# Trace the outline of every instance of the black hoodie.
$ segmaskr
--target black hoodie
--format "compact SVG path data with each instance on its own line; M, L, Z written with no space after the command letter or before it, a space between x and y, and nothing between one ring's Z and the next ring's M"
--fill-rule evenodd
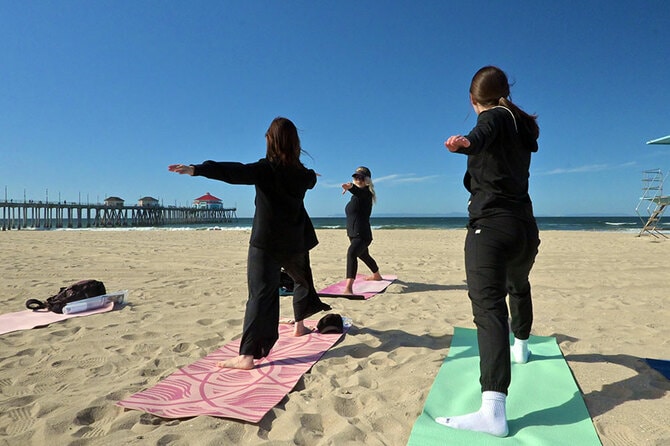
M538 150L537 139L512 113L508 108L499 106L481 112L478 117L477 124L466 137L471 143L468 148L462 148L456 151L468 156L464 185L471 194L468 210L471 219L503 215L508 215L526 219L533 219L532 205L528 190L528 184L531 153Z
M351 238L361 238L369 242L373 240L370 222L370 218L373 204L372 194L368 186L359 189L355 184L348 190L352 195L350 200L345 209L347 225L347 235Z
M276 166L264 158L255 163L245 164L234 162L224 162L206 161L202 164L194 165L194 175L218 180L233 184L255 185L256 192L255 203L255 212L250 240L252 246L278 253L296 253L305 252L316 246L318 242L312 223L305 209L303 201L306 191L316 185L316 172L303 166L289 167Z

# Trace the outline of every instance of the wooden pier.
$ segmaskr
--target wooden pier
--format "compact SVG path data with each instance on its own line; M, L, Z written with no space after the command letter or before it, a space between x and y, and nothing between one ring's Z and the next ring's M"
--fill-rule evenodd
M236 208L215 208L163 206L112 206L100 203L96 204L40 202L31 201L25 202L6 201L0 202L2 225L2 231L27 228L41 229L76 228L156 227L171 225L210 224L229 223L237 220Z

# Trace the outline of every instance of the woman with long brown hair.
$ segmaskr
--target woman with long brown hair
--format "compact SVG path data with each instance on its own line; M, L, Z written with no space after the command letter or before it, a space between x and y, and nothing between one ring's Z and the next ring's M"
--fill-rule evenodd
M306 191L315 187L317 174L299 161L302 150L296 126L288 119L280 117L273 119L266 133L266 157L254 163L224 162L207 161L196 165L173 164L168 167L169 171L194 176L201 176L234 184L254 185L256 190L255 209L248 255L247 270L249 295L246 307L243 332L238 357L218 363L220 367L250 369L254 367L254 360L267 356L277 340L280 310L279 291L281 267L293 278L295 285L293 295L294 335L299 336L311 332L304 324L304 319L312 315L331 308L320 300L314 286L308 251L318 244L316 234L303 202Z

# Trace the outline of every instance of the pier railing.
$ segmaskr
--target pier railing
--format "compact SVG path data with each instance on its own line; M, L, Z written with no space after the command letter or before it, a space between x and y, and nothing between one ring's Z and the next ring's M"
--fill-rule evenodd
M35 201L15 202L10 200L0 202L2 231L26 228L45 229L68 228L103 228L126 227L146 227L187 224L208 224L229 223L237 220L236 208L216 208L144 206L114 206L103 204L59 203Z

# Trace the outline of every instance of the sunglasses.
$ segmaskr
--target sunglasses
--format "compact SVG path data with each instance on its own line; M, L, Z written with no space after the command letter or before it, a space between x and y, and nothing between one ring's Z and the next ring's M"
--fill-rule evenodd
M357 175L359 174L351 176L355 179L362 180L366 179L364 175Z

